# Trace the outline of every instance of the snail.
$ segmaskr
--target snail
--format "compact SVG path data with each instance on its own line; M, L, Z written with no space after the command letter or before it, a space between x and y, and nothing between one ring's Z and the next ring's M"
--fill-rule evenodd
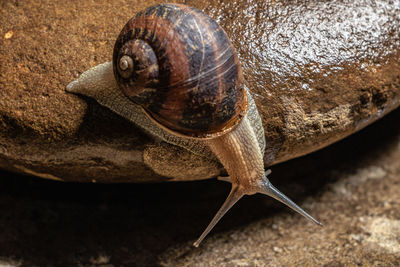
M183 147L194 153L210 157L216 157L225 168L229 176L222 179L231 182L232 188L227 198L210 223L195 243L196 248L200 243L224 215L242 196L260 193L273 197L315 223L321 224L273 186L267 177L270 171L265 172L263 158L265 146L265 139L261 120L251 94L244 85L241 67L236 51L225 32L214 20L198 9L179 4L160 4L148 8L140 12L125 24L115 43L112 62L106 62L86 71L76 80L67 85L67 92L85 95L93 98L99 103L135 123L149 133L169 143Z

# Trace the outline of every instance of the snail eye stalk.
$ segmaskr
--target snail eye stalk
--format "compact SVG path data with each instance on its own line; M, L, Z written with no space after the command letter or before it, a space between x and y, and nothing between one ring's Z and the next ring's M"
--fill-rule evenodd
M311 221L320 226L322 226L322 224L311 216L285 195L272 185L272 183L268 180L267 176L271 173L271 170L266 170L262 185L259 192L260 193L267 195L281 202L292 209ZM225 201L212 220L205 230L198 239L193 245L197 247L213 228L232 206L246 194L238 185L232 184L232 188L230 193ZM230 177L223 177L219 180L230 181Z
M244 193L240 191L238 187L233 185L230 193L225 201L212 220L205 230L198 239L193 245L197 248L202 241L220 220L232 206L244 196Z

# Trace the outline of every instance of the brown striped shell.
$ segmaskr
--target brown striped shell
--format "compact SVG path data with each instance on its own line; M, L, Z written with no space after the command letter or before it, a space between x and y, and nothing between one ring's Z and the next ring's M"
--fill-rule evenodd
M125 25L115 43L113 55L113 66L114 74L121 90L133 101L142 106L148 115L160 124L169 129L180 134L193 137L211 137L217 134L227 132L234 128L247 111L248 102L246 92L244 88L241 67L235 50L223 29L212 19L202 12L194 8L177 4L160 4L146 9L140 12Z

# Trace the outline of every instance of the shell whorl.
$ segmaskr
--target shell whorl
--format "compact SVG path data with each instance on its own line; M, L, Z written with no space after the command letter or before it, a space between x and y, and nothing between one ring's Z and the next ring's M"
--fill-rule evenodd
M113 63L114 74L121 90L133 101L141 106L152 119L169 129L186 136L197 137L209 137L227 132L234 128L247 111L248 105L247 95L242 84L243 80L240 64L235 50L223 29L212 19L197 9L182 5L174 4L163 4L150 7L140 12L124 26L114 46Z

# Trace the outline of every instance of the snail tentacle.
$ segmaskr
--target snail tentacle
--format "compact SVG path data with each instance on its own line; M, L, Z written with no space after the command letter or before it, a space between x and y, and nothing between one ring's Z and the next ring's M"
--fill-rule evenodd
M264 171L263 158L263 153L260 149L254 132L246 113L246 115L235 129L229 133L206 141L210 148L214 152L229 174L229 178L224 177L223 180L230 180L232 184L232 188L231 192L220 209L214 217L206 229L197 241L193 245L197 247L204 238L213 228L227 211L244 195L251 195L257 193L261 193L267 195L276 199L315 223L319 225L322 225L281 192L273 186L266 176L272 172L270 170Z
M320 226L324 225L318 221L306 212L300 207L285 195L272 185L272 184L265 176L264 184L265 185L261 187L261 191L260 193L270 196L284 204L300 214L311 221Z
M202 241L214 227L219 221L226 213L226 212L230 210L233 205L238 201L245 195L240 188L236 185L232 184L232 187L230 193L223 204L207 227L201 235L193 244L193 246L198 247Z

